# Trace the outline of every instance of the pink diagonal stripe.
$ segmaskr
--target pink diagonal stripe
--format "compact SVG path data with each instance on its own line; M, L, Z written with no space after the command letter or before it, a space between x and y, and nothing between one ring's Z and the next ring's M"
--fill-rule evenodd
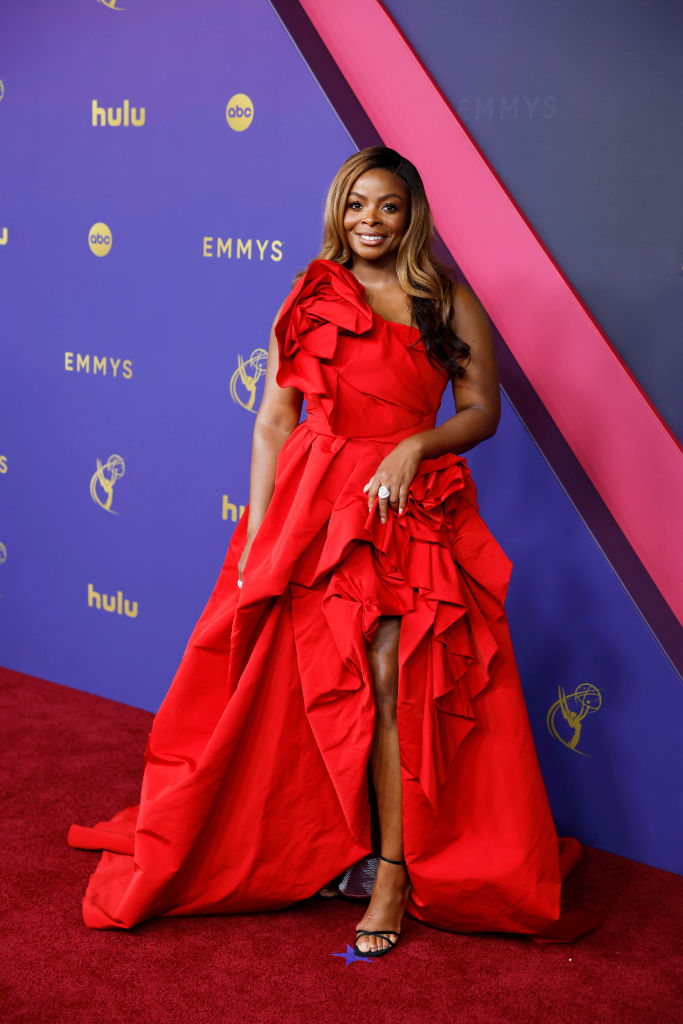
M683 620L683 572L680 537L683 514L683 461L675 439L492 170L394 21L377 0L300 0L311 21L386 145L396 148L415 163L423 176L438 230L534 388L672 610Z

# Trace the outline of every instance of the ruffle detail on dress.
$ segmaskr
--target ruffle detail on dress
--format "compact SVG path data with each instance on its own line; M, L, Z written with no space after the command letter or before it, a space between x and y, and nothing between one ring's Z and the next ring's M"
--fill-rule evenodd
M386 524L380 522L376 507L368 514L365 496L353 504L341 496L330 515L326 541L319 555L314 580L328 580L322 604L343 661L350 666L358 661L358 652L349 648L350 622L360 620L365 640L370 640L380 615L402 615L399 661L399 713L401 720L402 764L414 776L433 808L437 806L439 792L462 742L477 724L476 699L490 682L490 666L499 648L488 623L502 619L511 563L479 516L474 485L463 457L447 455L423 461L411 487L406 510L401 516L390 510ZM340 608L345 602L357 606L358 612ZM323 707L327 699L323 691L317 698Z
M373 322L372 310L364 299L364 288L351 273L333 261L319 259L313 261L295 285L283 307L275 327L280 356L276 379L280 387L294 387L306 394L318 397L330 423L334 423L337 394L338 372L331 362L336 355L340 330L359 336L371 329Z
M297 281L282 308L276 328L281 357L289 360L297 350L304 350L324 359L332 359L336 351L336 335L339 328L353 334L362 334L372 328L373 318L372 311L365 299L363 286L341 265L330 260L318 259L311 262L306 271Z

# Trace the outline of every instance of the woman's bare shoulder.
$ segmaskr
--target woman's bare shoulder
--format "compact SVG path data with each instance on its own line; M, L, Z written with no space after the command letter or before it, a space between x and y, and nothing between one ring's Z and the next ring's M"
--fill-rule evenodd
M465 281L455 280L452 284L453 327L456 322L466 325L471 322L480 322L484 320L488 323L488 317L483 306L475 293Z
M463 281L453 281L453 311L450 325L455 334L469 345L471 349L475 350L480 347L487 350L493 347L493 335L491 322L481 302L470 286Z

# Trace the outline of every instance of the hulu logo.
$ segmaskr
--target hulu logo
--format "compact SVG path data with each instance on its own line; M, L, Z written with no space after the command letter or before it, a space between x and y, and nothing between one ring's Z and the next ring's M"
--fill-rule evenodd
M92 99L92 126L110 126L114 127L121 126L144 126L146 117L146 107L137 108L131 107L128 99L123 100L123 106L103 108L98 105L97 100Z
M120 615L124 615L131 618L136 618L138 614L138 601L131 602L123 597L122 591L118 590L115 595L101 594L95 590L92 584L88 582L88 607Z

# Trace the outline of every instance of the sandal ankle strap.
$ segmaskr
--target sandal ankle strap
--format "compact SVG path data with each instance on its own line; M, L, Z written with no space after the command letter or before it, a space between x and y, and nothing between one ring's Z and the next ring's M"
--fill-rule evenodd
M380 854L378 858L386 862L398 865L406 866L406 862L405 859L399 860L394 860L387 858Z

